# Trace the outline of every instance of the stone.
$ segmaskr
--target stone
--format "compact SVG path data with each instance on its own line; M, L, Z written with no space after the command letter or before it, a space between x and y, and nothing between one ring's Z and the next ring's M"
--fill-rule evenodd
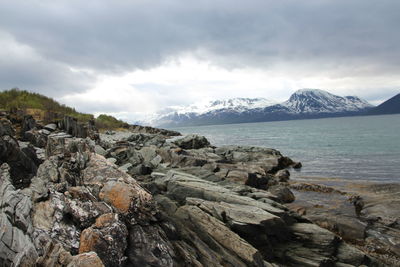
M269 187L269 191L276 196L278 200L282 203L290 203L294 201L295 200L295 196L294 195L290 190L290 189L285 186L280 185L276 185L276 186Z
M15 131L12 126L11 122L8 119L2 118L0 120L0 136L6 135L13 136L15 135Z
M0 168L0 264L3 266L12 266L13 263L16 266L32 266L38 256L37 252L29 235L32 230L32 223L30 217L30 213L32 205L29 197L23 194L13 186L11 182L10 167L6 164L2 164Z
M58 267L63 267L70 266L67 264L70 264L73 259L73 257L69 252L65 250L61 244L56 242L50 241L52 242L47 243L46 247L45 247L43 255L36 260L36 265L40 267L45 267L49 266Z
M21 125L21 136L25 136L24 135L25 132L30 130L36 127L36 122L32 115L25 115L23 118Z
M18 142L11 136L7 135L0 137L0 163L7 163L10 169L9 171L12 183L17 189L28 187L31 181L32 177L36 175L38 162L34 151L26 154L23 150L21 150ZM33 156L35 158L30 158Z
M116 214L105 214L97 218L93 226L82 231L80 241L79 253L84 253L92 251L96 252L98 256L105 265L106 266L124 266L127 259L124 255L127 245L128 230L124 223L119 220L119 216Z
M208 235L209 242L214 242L231 252L238 257L245 263L252 266L264 266L263 263L262 257L259 251L249 244L238 235L231 231L220 221L204 212L199 207L193 206L182 206L177 210L176 215L197 229L197 231L203 232Z
M44 130L45 129L51 132L55 131L57 129L57 125L53 123L49 124L48 124L44 126Z
M175 144L181 148L184 149L197 149L206 147L210 146L210 144L208 140L203 136L195 135L188 135L184 137L173 142Z
M288 182L290 177L290 174L288 170L286 169L282 169L284 170L280 170L274 175L276 179L280 182Z
M87 266L94 267L104 267L104 265L102 261L95 252L87 252L89 253L85 253L79 254L73 257L71 261L67 266L68 267L89 267Z
M152 196L142 188L138 185L134 185L121 182L110 181L105 183L103 188L101 190L99 196L100 199L110 204L119 212L123 214L127 214L136 206L144 205L152 200Z
M66 131L66 133L67 133L75 137L81 138L85 138L88 137L93 140L98 140L99 136L98 131L94 125L94 121L89 121L89 122L85 124L83 123L79 123L77 119L72 117L66 116L65 115L64 119L59 122L59 128Z
M95 145L95 153L96 153L100 155L105 156L106 154L106 150L104 148L99 145Z
M174 250L171 244L166 239L166 235L160 227L150 225L148 226L142 226L137 224L130 227L129 232L129 246L127 250L127 254L132 265L133 266L167 266L171 267L174 266L174 261L175 255Z

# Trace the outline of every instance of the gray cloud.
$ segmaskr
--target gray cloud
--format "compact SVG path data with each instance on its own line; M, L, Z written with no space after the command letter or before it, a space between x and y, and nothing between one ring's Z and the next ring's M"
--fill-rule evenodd
M4 2L0 11L0 30L13 38L19 44L27 46L36 54L37 58L12 57L0 59L0 89L16 86L37 90L52 95L83 90L96 80L94 75L73 72L71 68L86 69L98 73L120 73L137 69L145 69L153 67L186 52L195 54L225 68L255 67L265 69L276 69L282 72L286 71L301 76L318 73L329 77L358 77L386 75L398 75L400 70L400 36L397 31L400 26L400 2L396 0L369 1L359 0L350 1L340 0L274 1L270 0L232 1L225 0L221 1L150 1L146 0L132 1L55 1L47 0L39 1L30 0Z

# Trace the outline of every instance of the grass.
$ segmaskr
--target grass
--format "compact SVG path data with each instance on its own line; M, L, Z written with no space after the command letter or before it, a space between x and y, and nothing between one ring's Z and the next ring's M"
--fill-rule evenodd
M13 88L13 89L0 92L0 109L8 111L22 110L24 114L32 115L35 119L47 123L56 121L61 119L65 116L70 116L75 118L81 122L86 122L90 120L94 120L96 125L99 129L109 129L126 128L130 125L109 115L102 114L95 119L93 115L79 112L75 110L75 109L59 103L53 99L40 94L18 89L19 88Z

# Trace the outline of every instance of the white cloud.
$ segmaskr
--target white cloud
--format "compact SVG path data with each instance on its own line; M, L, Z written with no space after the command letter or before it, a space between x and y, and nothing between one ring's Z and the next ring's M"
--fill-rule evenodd
M146 70L137 70L120 75L99 75L93 88L84 92L67 95L58 99L64 103L76 107L80 110L97 114L106 113L131 122L141 120L168 106L185 105L216 99L223 99L235 97L263 97L280 102L285 100L296 90L302 88L320 88L339 95L355 95L369 99L374 96L376 89L384 84L389 88L396 88L398 77L389 76L373 77L351 77L327 76L323 73L315 72L313 76L308 70L297 69L293 68L291 73L288 69L283 70L279 68L267 70L247 67L228 70L209 62L200 60L186 54L179 58L171 60L160 66ZM374 103L379 103L379 100L374 100Z

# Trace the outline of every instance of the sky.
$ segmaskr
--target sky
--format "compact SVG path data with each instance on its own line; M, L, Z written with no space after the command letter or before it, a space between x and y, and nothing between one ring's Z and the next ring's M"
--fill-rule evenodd
M264 97L278 102L287 100L294 91L303 88L319 88L341 96L356 95L369 101L373 104L378 104L400 92L400 0L367 1L363 0L248 0L244 1L212 0L138 0L88 1L68 0L4 0L0 7L0 91L16 87L47 95L82 112L98 114L106 113L131 122L140 120L153 113L170 106L193 104L200 101L241 97Z

